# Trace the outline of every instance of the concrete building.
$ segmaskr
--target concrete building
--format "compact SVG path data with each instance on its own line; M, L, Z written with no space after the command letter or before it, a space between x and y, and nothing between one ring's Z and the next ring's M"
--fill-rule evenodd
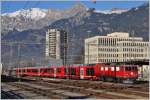
M97 36L86 39L85 40L85 64L98 63L105 62L103 63L116 62L121 62L134 60L140 60L149 59L149 49L148 42L144 42L142 37L129 37L129 33L119 32L116 32L109 34L106 36Z
M46 57L51 57L56 59L57 60L63 59L62 60L64 64L66 62L67 48L67 32L63 30L59 29L48 29L48 31L46 33L46 44L45 53Z

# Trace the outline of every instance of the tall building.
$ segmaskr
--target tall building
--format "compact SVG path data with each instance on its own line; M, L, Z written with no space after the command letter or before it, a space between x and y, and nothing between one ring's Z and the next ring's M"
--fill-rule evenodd
M57 60L63 59L62 60L64 65L66 63L67 47L67 40L68 42L67 37L67 32L63 30L59 29L48 29L48 31L46 33L46 49L45 53L46 57L51 57L56 59Z
M148 42L144 42L142 37L129 37L129 33L119 32L115 32L110 34L109 34L106 36L97 36L86 39L85 40L85 64L98 63L103 63L118 62L131 61L149 59L149 49Z

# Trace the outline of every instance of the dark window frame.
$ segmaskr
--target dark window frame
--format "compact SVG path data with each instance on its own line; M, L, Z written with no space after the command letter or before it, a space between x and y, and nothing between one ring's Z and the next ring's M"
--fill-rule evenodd
M86 71L86 75L89 76L94 76L94 68L87 68Z

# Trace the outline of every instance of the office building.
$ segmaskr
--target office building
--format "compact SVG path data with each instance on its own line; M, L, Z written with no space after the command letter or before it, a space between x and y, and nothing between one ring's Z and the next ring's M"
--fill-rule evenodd
M143 41L143 38L141 37L129 37L129 33L121 32L113 32L115 33L107 34L107 36L97 36L85 39L85 64L98 63L102 63L119 62L131 61L140 60L149 59L149 47L148 42Z

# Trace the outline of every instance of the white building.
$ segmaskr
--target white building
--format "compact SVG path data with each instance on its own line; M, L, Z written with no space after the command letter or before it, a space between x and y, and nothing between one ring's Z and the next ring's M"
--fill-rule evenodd
M45 53L46 57L51 57L57 59L55 60L60 60L60 59L64 61L66 61L63 59L66 59L67 51L67 45L66 47L67 41L67 32L63 31L65 30L55 29L48 29L48 31L46 33L46 44Z
M134 60L138 60L149 59L149 55L148 51L149 49L148 42L144 42L142 37L129 37L129 33L119 32L115 32L110 34L109 34L106 36L97 36L86 39L85 40L85 64L95 63L99 63L104 62L104 63L115 62L121 62Z

